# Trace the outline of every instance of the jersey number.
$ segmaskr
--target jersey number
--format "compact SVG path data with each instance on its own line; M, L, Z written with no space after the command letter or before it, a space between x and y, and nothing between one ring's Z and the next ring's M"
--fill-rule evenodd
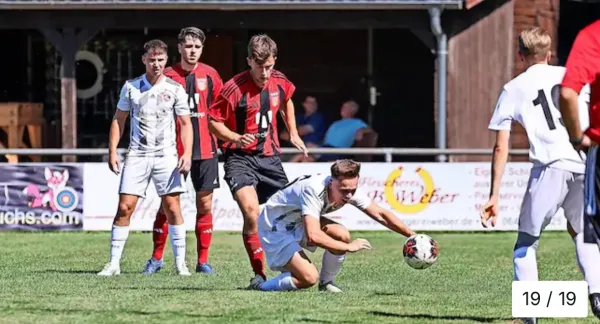
M193 110L196 106L197 104L200 100L200 94L196 92L193 96L189 96L189 102L188 102L190 110Z
M538 94L537 98L533 100L534 106L541 105L547 124L550 130L555 130L556 126L553 118L550 106L544 91L542 89L538 90ZM554 109L558 110L559 102L559 97L560 85L558 84L553 86L551 90L551 96L553 108ZM559 118L559 122L564 126L563 118Z
M266 115L260 113L256 113L255 117L255 121L257 125L261 128L265 129L271 124L272 120L272 111L268 111Z

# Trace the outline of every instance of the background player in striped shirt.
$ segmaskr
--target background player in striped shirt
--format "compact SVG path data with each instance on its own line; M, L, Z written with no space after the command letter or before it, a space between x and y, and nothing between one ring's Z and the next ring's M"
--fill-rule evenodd
M190 275L185 263L185 247L186 231L181 213L179 195L186 191L183 175L189 172L191 164L193 134L191 129L190 112L185 89L178 83L164 76L163 72L167 61L167 45L159 40L152 40L145 44L142 60L146 68L146 73L136 79L125 82L122 88L116 112L111 125L109 140L109 167L116 175L122 172L118 210L114 220L111 235L110 261L98 275L111 276L120 274L120 260L129 232L130 218L136 206L139 197L145 197L147 187L152 179L158 194L161 198L168 221L175 260L175 267L178 275ZM124 129L125 122L131 113L130 144L122 171L116 149ZM176 139L176 117L179 121L181 138L184 148L183 154L178 158Z
M243 239L255 276L251 282L251 286L266 281L264 255L259 239L257 221L259 213L259 204L266 202L269 197L287 184L288 180L278 154L280 149L276 119L277 112L282 112L290 134L290 142L297 148L307 154L306 148L298 133L295 121L294 106L291 99L296 87L280 72L273 69L278 52L276 43L267 35L255 35L249 42L247 59L250 69L235 76L226 83L210 109L210 123L211 131L224 142L221 147L225 156L224 177L244 216Z
M196 209L197 209L195 230L197 242L197 257L196 272L214 274L212 266L208 262L208 253L212 238L213 225L212 218L212 204L213 190L219 187L218 164L216 138L210 133L208 125L208 108L218 94L222 87L222 81L217 71L210 66L199 62L202 52L206 37L203 31L195 27L182 28L178 36L178 50L181 56L180 62L171 67L165 69L165 75L182 85L186 89L191 116L192 127L194 135L190 176L196 192ZM168 225L166 216L161 208L157 213L153 228L153 241L154 247L152 257L148 260L142 273L151 274L160 270L163 266L162 257L168 235ZM178 139L178 151L181 155L183 151L183 143Z

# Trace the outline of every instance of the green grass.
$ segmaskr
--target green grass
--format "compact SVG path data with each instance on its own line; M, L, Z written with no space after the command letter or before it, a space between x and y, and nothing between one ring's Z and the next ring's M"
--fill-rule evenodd
M219 275L210 277L193 273L192 277L182 278L173 274L170 244L165 252L166 269L148 278L138 274L151 253L151 233L132 233L126 246L119 277L101 278L96 276L108 259L109 233L28 233L0 232L0 323L252 323L506 323L511 322L512 249L515 238L515 233L463 233L457 234L435 233L430 234L440 243L440 255L437 264L426 270L413 270L403 262L401 249L404 239L391 233L353 233L353 237L364 237L371 241L374 250L349 255L336 282L346 291L342 294L320 293L314 288L307 291L286 293L269 293L243 290L252 275L239 234L215 233L210 260ZM577 269L573 245L566 232L544 234L539 251L540 280L582 280L582 275ZM193 233L188 233L188 263L192 269L195 257L195 239ZM588 319L556 320L543 320L542 323L596 323L590 312ZM319 268L321 252L309 255Z

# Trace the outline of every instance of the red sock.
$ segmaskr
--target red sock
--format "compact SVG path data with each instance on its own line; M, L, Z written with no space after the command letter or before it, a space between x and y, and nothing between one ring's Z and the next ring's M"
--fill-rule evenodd
M243 234L243 239L246 250L250 260L251 265L253 270L256 275L260 275L266 279L266 275L264 261L264 253L262 248L260 242L258 234L253 234L249 235Z
M208 260L209 250L211 244L213 229L212 218L212 214L197 214L196 221L196 226L195 230L197 241L198 264L207 263Z
M153 258L156 260L161 260L163 256L163 253L168 236L168 224L166 216L160 209L156 216L153 226L153 242L154 246L153 253Z

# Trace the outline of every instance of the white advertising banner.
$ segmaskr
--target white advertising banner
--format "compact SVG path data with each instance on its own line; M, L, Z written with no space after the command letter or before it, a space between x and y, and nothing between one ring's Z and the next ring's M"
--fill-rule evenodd
M390 210L414 230L469 231L487 230L480 225L479 207L487 201L490 188L490 163L362 163L359 190L364 191L373 201ZM112 174L105 163L89 163L84 166L84 230L110 230L113 218L117 209L120 177ZM495 230L516 230L522 198L527 185L531 163L508 163L501 186L500 203L500 216ZM240 231L243 223L241 213L232 197L227 184L223 181L223 168L220 164L221 188L215 191L213 201L214 230ZM131 230L151 230L160 202L152 183L148 187L146 198L139 201L131 221ZM350 205L327 216L354 230L381 230L386 229ZM284 163L284 167L290 181L304 174L329 173L330 163ZM195 195L191 183L188 179L188 192L182 196L182 208L188 230L193 230L195 222ZM566 223L561 209L547 228L549 230L566 230Z

